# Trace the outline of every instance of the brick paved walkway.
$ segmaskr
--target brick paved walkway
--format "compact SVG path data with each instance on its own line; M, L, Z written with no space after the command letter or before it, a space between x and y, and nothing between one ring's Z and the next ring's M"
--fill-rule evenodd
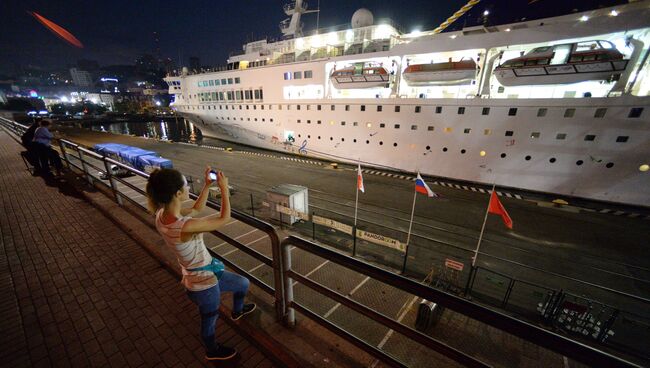
M204 359L198 333L198 312L177 280L137 244L92 206L78 197L65 185L47 184L42 178L30 176L19 157L20 146L0 128L0 366L73 366L86 367L211 366ZM240 352L239 359L231 366L254 367L271 367L271 363L262 353L220 320L218 327L217 339L237 348Z

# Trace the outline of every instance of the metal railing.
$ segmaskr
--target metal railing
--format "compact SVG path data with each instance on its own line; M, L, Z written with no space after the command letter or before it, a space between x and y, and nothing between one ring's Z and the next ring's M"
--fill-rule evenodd
M417 297L433 301L450 310L591 366L622 367L636 366L635 364L578 342L451 294L423 284L349 256L294 236L290 236L280 243L278 234L272 225L236 210L232 210L232 218L261 231L267 235L271 243L272 257L267 256L251 248L232 237L216 230L212 234L273 269L274 286L269 285L235 263L212 251L212 255L222 260L228 267L246 276L264 291L274 297L276 318L290 326L295 324L295 309L384 362L393 366L406 366L402 361L379 347L364 341L352 333L328 320L294 298L294 283L298 283L314 291L320 296L336 302L370 319L384 327L392 330L425 347L467 366L483 367L489 364L450 344L412 328L380 312L376 309L363 304L297 272L292 266L292 246L320 258ZM74 168L92 185L102 185L110 190L115 201L122 207L126 201L146 211L144 206L120 189L121 185L141 195L146 195L145 191L125 179L112 175L111 164L147 180L148 174L109 157L103 156L74 142L64 139L58 139L59 149L68 168ZM0 126L20 136L28 127L4 118L0 118ZM108 183L93 176L92 169L106 172ZM221 209L218 204L208 200L207 206L216 210ZM503 303L507 304L512 288L511 284Z

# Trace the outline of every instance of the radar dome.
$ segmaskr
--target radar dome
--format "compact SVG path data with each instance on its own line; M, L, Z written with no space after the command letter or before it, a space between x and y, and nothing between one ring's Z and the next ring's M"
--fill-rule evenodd
M353 15L351 21L352 28L356 28L365 27L373 25L373 14L368 9L364 8L359 8Z

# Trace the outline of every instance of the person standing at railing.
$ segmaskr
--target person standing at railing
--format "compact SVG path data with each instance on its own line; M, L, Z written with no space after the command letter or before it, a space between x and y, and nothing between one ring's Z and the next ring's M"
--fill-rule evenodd
M35 120L29 128L23 133L21 137L21 141L27 152L25 156L29 163L34 166L34 175L40 173L41 167L39 157L33 140L36 129L40 126L40 120Z
M183 276L182 282L186 289L190 299L198 306L201 318L201 337L206 350L206 360L225 360L233 358L237 353L235 349L217 343L215 339L215 325L219 315L220 296L222 292L233 292L233 311L230 319L237 320L257 308L254 303L244 304L244 298L248 290L249 282L247 278L224 270L223 263L210 255L203 241L203 233L218 230L227 224L231 219L228 180L221 172L217 173L216 181L221 190L221 211L217 214L193 218L205 208L210 186L215 183L210 177L211 169L206 167L204 186L192 207L183 208L182 203L189 199L189 187L186 179L179 171L172 169L158 169L151 173L146 186L149 208L156 216L155 224L158 231L162 236L167 246L174 252L181 267Z
M62 162L58 152L51 147L51 142L54 137L54 135L49 131L50 121L45 119L41 121L40 126L34 132L33 145L38 155L41 168L41 175L46 176L51 175L50 168L50 163L52 163L56 170L58 175L60 175L63 168Z

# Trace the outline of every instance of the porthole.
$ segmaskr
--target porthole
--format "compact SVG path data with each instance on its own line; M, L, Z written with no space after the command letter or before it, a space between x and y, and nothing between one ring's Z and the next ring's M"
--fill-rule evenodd
M396 147L397 147L397 143L393 143L393 146Z
M380 140L379 145L383 145L383 141L381 141Z
M301 136L301 134L298 134L299 139Z
M578 160L577 162L576 160L576 165L579 166L581 166L583 164L583 160Z
M607 169L608 168L612 168L614 165L614 163L610 162L605 165Z
M309 140L311 137L309 134L308 136Z
M525 160L527 161L531 160L531 156L530 155L526 155L528 156L525 156Z
M369 144L369 140L366 140L366 144Z
M556 162L556 158L553 157L549 159L550 164L551 163L555 163Z
M501 153L500 156L501 158L505 158L507 156L506 153Z
M448 148L447 147L443 147L442 151L445 152L449 151L448 150Z
M466 150L465 149L461 149L460 153L461 151L461 154L465 154L466 152Z
M356 143L357 141L357 139L353 139L353 143Z
M333 137L330 137L331 142L333 139Z
M341 138L341 142L344 142L345 140L345 138Z
M319 141L321 138L321 136L318 136Z
M430 146L426 146L426 150L430 150Z

